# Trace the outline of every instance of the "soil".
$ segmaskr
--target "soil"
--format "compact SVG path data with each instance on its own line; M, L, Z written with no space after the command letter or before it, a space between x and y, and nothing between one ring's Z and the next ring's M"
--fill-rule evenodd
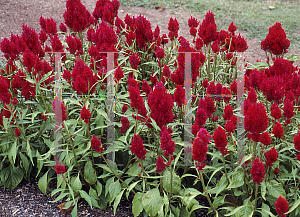
M10 0L1 0L0 13L0 41L5 37L9 38L11 34L21 35L22 31L22 22L35 29L38 34L40 30L39 19L42 14L45 17L51 17L57 22L58 26L63 20L63 14L66 9L65 0ZM37 180L31 180L31 183L25 180L11 193L7 190L3 191L3 187L0 187L0 216L64 216L58 207L61 202L55 203L49 202L54 199L42 194L37 185ZM205 14L194 14L183 10L179 6L175 9L164 8L163 10L159 11L155 9L148 9L141 7L128 7L120 6L119 13L119 18L124 18L127 13L133 16L137 16L141 14L148 18L152 25L153 29L159 24L162 33L168 33L167 27L170 17L176 17L180 25L180 30L179 34L191 41L193 39L189 34L189 29L187 22L191 15L200 20L204 19ZM247 32L243 31L240 34L245 37L249 48L245 56L247 62L254 63L258 60L266 61L265 52L260 49L260 42L256 39L247 39ZM113 210L111 206L105 211L98 209L92 209L85 203L80 203L78 210L78 216L113 216ZM117 210L116 216L120 217L131 216L131 202L123 198ZM93 12L97 0L80 0L90 12ZM300 50L290 49L288 55L294 53L299 54ZM200 198L201 205L208 206L207 202L204 198ZM206 216L205 212L201 210L197 212L196 216ZM0 61L5 60L2 53L0 51ZM293 64L298 66L300 61Z

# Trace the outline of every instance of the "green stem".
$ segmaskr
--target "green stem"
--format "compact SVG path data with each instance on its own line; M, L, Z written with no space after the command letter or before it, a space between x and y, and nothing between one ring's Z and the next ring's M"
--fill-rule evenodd
M256 205L257 207L257 196L259 184L257 183L256 182L255 195L255 200L254 211L254 213L257 208Z
M141 161L141 166L144 178L145 177L146 177L146 175L144 168L142 159L140 159ZM146 178L145 179L145 184L148 191L150 190L148 185L147 184L147 178Z
M170 162L170 168L171 176L170 191L169 204L171 204L172 192L172 188L173 174L172 165ZM169 157L169 161L171 162L171 154Z
M228 180L227 171L225 162L225 158L224 155L222 155L223 159L223 164L225 172L226 179Z
M291 197L288 202L289 205L292 201L293 196L295 195L297 190L299 189L300 181L299 179L298 182L298 183L294 191L294 193Z
M215 213L217 213L217 211L211 201L206 189L206 187L204 183L203 174L202 176L202 171L200 171L200 177L203 189L203 190L205 193L205 195L210 205Z
M115 172L113 168L112 169L110 164L107 164L107 165L115 176L116 177L124 184L125 184L128 189L129 187L130 186L119 177L121 176L118 176ZM101 152L101 157L103 158L106 163L107 161L103 154ZM132 189L131 191L135 194L137 193Z
M64 122L62 122L63 125L65 130L66 130L70 143L73 155L74 155L75 165L76 165L79 172L82 178L84 179L84 177L81 170L78 162L77 159L76 153L74 148L74 144L72 138L71 138L68 130Z

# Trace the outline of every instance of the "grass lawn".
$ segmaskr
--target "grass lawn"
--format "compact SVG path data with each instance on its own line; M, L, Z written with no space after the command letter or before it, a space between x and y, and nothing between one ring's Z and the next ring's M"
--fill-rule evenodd
M154 8L154 6L165 6L174 10L177 7L181 7L189 12L198 13L202 16L209 10L214 11L216 22L218 26L218 30L227 29L229 24L233 21L237 25L239 30L244 30L248 32L250 38L257 38L262 41L268 33L269 27L275 24L276 21L281 22L282 26L285 30L288 38L291 42L290 48L295 48L300 49L300 0L283 0L267 1L263 0L259 1L251 0L246 1L238 0L120 0L121 5L128 6L140 6L150 8ZM275 9L269 9L273 7Z

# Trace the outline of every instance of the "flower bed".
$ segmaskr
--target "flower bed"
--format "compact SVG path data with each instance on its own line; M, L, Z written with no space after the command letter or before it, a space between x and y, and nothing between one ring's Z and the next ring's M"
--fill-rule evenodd
M161 35L158 25L153 32L150 22L143 16L134 17L126 16L124 21L118 18L119 1L98 1L92 15L80 1L66 0L65 23L61 23L58 32L55 21L51 18L40 17L41 30L39 34L26 25L22 26L22 36L14 35L1 41L0 47L7 60L5 68L1 69L0 84L0 99L3 105L0 117L1 135L1 151L0 178L5 187L13 190L24 178L29 180L31 176L39 177L39 189L46 194L48 182L57 178L57 188L51 194L56 197L54 201L64 200L66 209L76 216L78 200L84 199L92 207L105 209L112 204L115 211L123 195L133 195L132 208L133 216L193 216L196 209L208 209L217 216L285 215L296 216L300 214L299 181L300 140L298 107L300 92L299 70L292 62L300 59L296 56L284 57L290 44L279 21L269 29L269 33L260 45L265 52L269 61L246 65L240 56L248 49L246 39L236 34L237 26L231 22L227 30L217 31L213 12L208 12L201 23L192 17L187 21L194 40L190 42L178 36L179 26L176 19L171 18L168 26L169 34ZM200 195L207 197L210 207L201 206L196 199Z

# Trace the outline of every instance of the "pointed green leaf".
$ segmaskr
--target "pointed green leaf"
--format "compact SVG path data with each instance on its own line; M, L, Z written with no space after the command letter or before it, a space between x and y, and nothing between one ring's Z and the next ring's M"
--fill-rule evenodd
M114 215L116 215L116 211L117 207L119 204L123 194L125 190L124 188L116 197L116 198L113 205L114 213Z
M163 174L163 187L169 194L171 191L171 172L169 170L165 170ZM177 176L175 172L173 172L172 181L172 193L177 194L179 194L181 190L181 181L178 175Z
M159 212L161 208L164 204L163 198L160 195L158 188L153 188L155 189L152 189L146 193L144 195L142 199L142 203L145 210L149 216L154 216Z
M144 195L143 193L139 192L137 192L134 197L132 204L132 212L134 216L135 217L137 217L143 210L143 206L141 202Z
M47 177L49 170L39 179L38 184L39 189L41 190L43 194L47 195L47 192L46 192L48 184L48 180Z
M96 172L92 165L92 162L91 161L87 161L84 168L84 179L91 185L95 184L97 180L97 177Z

